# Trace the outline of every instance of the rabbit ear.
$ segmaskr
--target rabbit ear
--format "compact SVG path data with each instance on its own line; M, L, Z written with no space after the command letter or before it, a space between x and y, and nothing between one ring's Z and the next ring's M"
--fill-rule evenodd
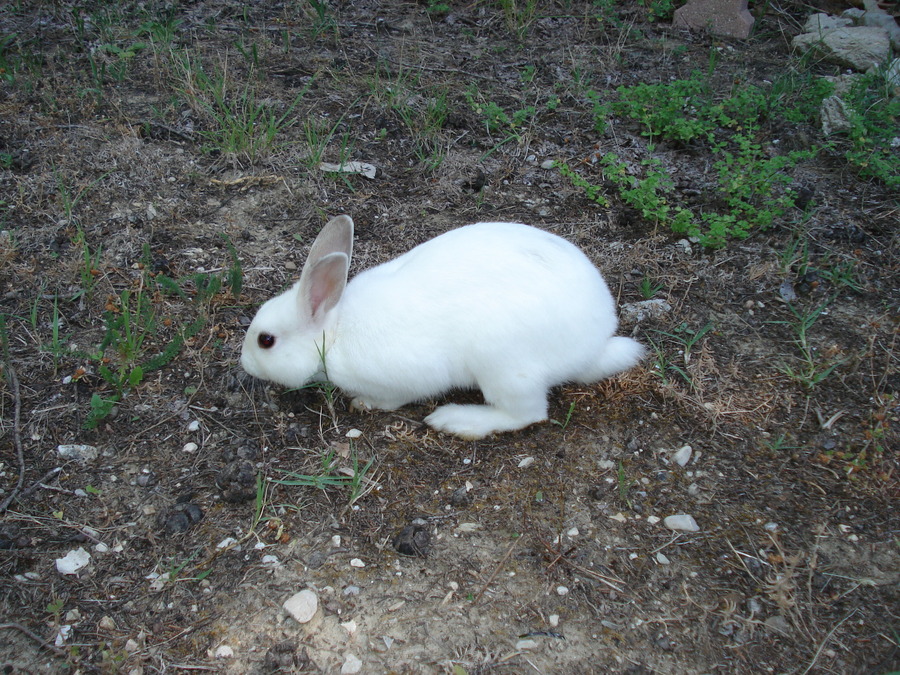
M344 253L348 259L348 265L352 255L354 225L350 216L342 215L331 219L322 229L312 245L304 269L313 265L320 259L331 253L338 252Z
M337 305L346 286L349 267L349 258L344 252L333 252L322 257L316 261L309 260L304 267L298 287L298 300L301 316L305 317L314 325L320 322L326 313Z
M303 269L298 287L298 298L301 314L314 323L318 321L338 303L346 285L353 243L353 221L349 216L341 215L328 222L314 241Z

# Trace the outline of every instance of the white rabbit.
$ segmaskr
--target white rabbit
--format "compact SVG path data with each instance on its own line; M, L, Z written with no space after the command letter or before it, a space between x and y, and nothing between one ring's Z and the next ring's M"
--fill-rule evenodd
M424 419L431 427L472 440L497 432L515 430L548 419L548 388L570 381L592 383L635 366L645 349L632 338L613 336L618 326L613 299L601 275L580 249L562 238L530 226L512 223L478 223L447 232L386 263L360 273L347 283L353 236L353 221L347 216L337 216L325 226L313 244L297 284L263 305L250 325L242 349L241 364L248 374L294 388L324 378L354 397L355 408L391 410L459 388L480 388L486 405L442 405Z

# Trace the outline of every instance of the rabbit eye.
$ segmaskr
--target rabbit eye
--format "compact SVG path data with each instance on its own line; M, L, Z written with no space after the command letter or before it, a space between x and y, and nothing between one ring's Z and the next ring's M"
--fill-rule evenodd
M258 337L258 345L263 349L269 349L275 345L276 339L273 335L266 333L261 333Z

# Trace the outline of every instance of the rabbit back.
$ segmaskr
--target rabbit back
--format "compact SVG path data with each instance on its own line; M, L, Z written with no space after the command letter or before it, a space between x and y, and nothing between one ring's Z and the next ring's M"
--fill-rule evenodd
M527 225L509 223L478 223L447 232L380 266L362 272L349 282L342 297L334 343L327 352L328 376L341 388L368 401L372 407L391 409L456 388L502 389L511 387L539 391L544 398L547 388L569 381L592 382L631 366L641 355L640 345L626 337L609 342L618 327L613 299L600 273L581 250L563 238Z

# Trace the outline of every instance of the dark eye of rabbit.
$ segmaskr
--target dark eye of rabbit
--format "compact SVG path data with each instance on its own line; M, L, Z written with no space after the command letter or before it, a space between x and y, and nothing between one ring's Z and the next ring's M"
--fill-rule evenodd
M258 337L258 345L263 349L269 349L274 346L276 340L274 336L270 334L266 333L261 333Z

